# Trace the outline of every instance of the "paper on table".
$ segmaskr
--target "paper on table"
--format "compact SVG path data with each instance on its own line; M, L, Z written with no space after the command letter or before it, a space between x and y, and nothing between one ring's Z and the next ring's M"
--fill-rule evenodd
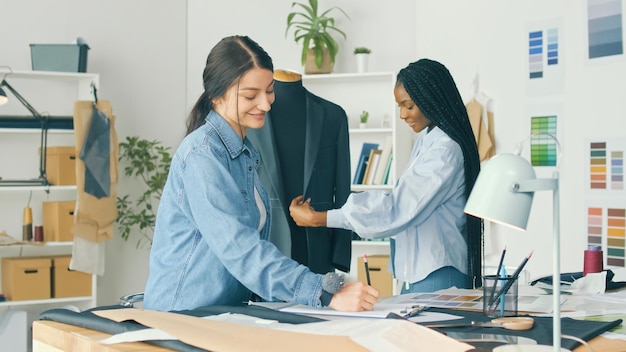
M133 320L143 325L164 331L174 336L179 340L193 346L212 351L266 351L270 352L279 351L306 351L317 352L323 350L360 351L368 351L363 346L359 345L346 336L325 336L321 339L319 335L283 331L210 320L191 316L167 312L143 310L132 308L125 309L100 310L92 312L99 316L119 322L127 320ZM412 325L417 324L406 323Z
M322 316L338 316L347 317L370 318L385 318L391 313L392 313L402 316L412 309L412 305L402 304L393 304L377 303L372 311L352 312L347 312L337 311L327 307L322 309L318 309L305 305L299 305L301 304L287 306L279 309L280 311L299 314ZM460 319L463 317L450 314L429 312L421 312L416 316L410 318L411 321L418 322L430 322Z
M311 340L299 340L298 351L313 350L325 344L328 338L344 337L355 342L354 346L365 347L370 351L411 351L418 345L425 350L434 350L438 349L454 352L463 352L471 350L473 346L457 341L438 332L403 320L391 319L350 319L301 324L286 324L239 314L226 314L201 318L186 317L196 321L209 321L213 324L225 324L231 333L239 337L246 334L247 339L253 339L257 343L256 350L288 351L292 347L285 347L283 339L274 340L268 346L255 339L259 335L264 335L273 330L288 337L299 337L303 336L317 339L316 346L307 345ZM119 342L144 341L150 339L164 339L171 335L156 329L147 329L128 333L119 334L101 342L112 340ZM132 316L136 321L139 315L143 315L144 311L129 309L125 314L119 315L116 310L93 312L99 315L114 317L117 321L125 316ZM251 324L258 324L254 335L247 335L248 331L244 331L240 329ZM162 319L176 314L159 312L151 312L147 314L155 313ZM345 350L340 346L327 344L331 350ZM228 338L225 336L215 337L219 343ZM229 350L244 350L233 344ZM134 314L133 310L140 313ZM139 319L145 324L144 319ZM360 349L348 349L351 351ZM328 335L323 337L319 335Z

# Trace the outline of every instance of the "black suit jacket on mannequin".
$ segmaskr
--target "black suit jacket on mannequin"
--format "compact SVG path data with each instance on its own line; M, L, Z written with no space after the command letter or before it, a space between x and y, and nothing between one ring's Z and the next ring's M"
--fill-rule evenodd
M321 211L342 207L349 195L351 183L348 123L346 112L338 105L312 94L302 86L302 81L290 82L275 81L276 99L261 129L248 129L247 136L261 155L262 163L259 173L260 179L270 195L271 218L270 241L287 255L308 266L313 272L326 273L338 269L347 273L350 267L352 231L322 227L314 228L299 228L293 221L289 214L289 205L292 199L291 195L286 193L285 182L286 177L302 177L301 190L296 195L302 194L306 199L310 198L314 209ZM288 160L280 160L279 155L285 155L285 151L279 151L277 141L281 136L276 136L275 131L280 131L273 124L284 118L298 119L303 129L303 148L294 148L290 157L302 159L300 163ZM272 112L285 114L290 109L300 113L272 118ZM302 165L304 170L289 170L288 165ZM306 106L294 106L290 108L280 104L294 104L299 101ZM295 150L303 150L303 155L293 155ZM291 178L288 182L301 182Z

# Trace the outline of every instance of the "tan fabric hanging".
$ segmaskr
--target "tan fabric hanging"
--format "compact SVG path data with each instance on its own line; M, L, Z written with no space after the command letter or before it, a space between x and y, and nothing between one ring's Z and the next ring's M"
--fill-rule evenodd
M97 198L84 191L85 179L85 163L77 157L76 162L77 203L75 213L75 223L72 231L74 235L98 243L114 237L114 224L118 215L116 206L118 177L118 162L119 150L117 134L114 126L115 118L112 113L111 102L104 100L99 100L96 107L106 115L110 123L110 169L111 189L108 197ZM90 101L76 101L74 107L74 128L76 155L80 154L89 126L92 116L94 103Z
M466 106L467 111L472 129L475 137L481 162L486 160L495 155L495 139L493 123L494 117L492 112L475 99L472 99Z

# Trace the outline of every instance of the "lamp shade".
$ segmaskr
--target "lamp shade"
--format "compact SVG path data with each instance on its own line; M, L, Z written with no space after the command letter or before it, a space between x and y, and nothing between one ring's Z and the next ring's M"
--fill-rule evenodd
M507 225L523 230L526 228L532 204L534 192L518 192L519 182L527 180L536 179L535 171L528 161L518 155L507 153L497 155L487 161L483 165L464 209L465 213L488 220Z

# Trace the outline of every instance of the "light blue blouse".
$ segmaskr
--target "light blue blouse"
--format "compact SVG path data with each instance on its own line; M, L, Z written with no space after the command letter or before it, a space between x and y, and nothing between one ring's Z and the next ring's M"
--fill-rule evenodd
M184 139L173 157L167 181L160 201L150 259L150 271L144 294L144 308L165 311L190 309L211 305L239 305L251 299L251 290L267 301L285 301L321 307L322 275L313 273L306 267L284 256L268 239L270 214L263 218L255 199L255 186L265 207L269 210L268 197L259 180L257 172L261 158L246 139L242 140L221 116L212 111L207 116L206 123ZM261 220L265 224L258 231Z
M413 283L424 279L432 272L445 266L453 266L463 273L467 274L467 250L464 207L466 203L464 173L464 158L459 145L440 129L436 127L427 133L422 132L413 147L409 162L397 180L392 191L374 190L351 194L343 208L327 211L327 226L353 230L361 237L369 239L392 237L395 254L390 263L390 268L396 278L402 281Z

